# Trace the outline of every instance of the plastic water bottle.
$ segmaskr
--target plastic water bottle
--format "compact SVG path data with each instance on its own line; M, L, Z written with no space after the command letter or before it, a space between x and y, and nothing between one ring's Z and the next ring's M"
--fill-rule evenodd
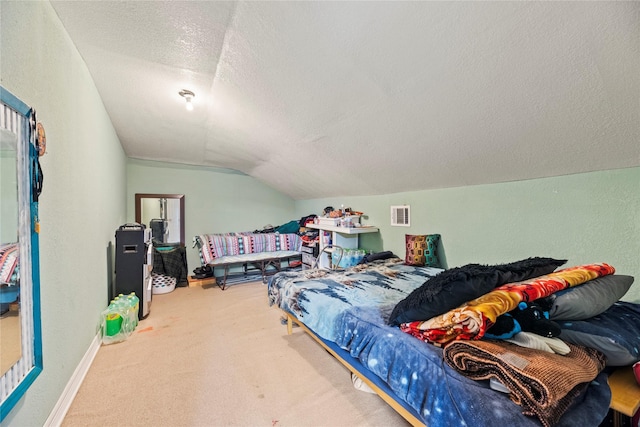
M105 323L104 334L108 336L113 336L119 333L122 327L123 319L116 307L116 302L112 301L109 306L107 312L105 316Z
M122 315L121 310L121 302L119 297L115 297L111 302L108 308L109 312L114 312L119 314Z
M128 314L128 310L126 298L122 294L116 298L116 308L123 319L122 332L129 333L132 329L131 320Z
M349 268L350 267L353 267L355 264L356 251L354 250L349 250L348 255L348 259L347 259Z
M350 261L351 253L351 249L345 249L343 254L342 261L341 260L342 267L346 268L350 267Z
M340 253L340 259L338 265L338 267L342 268L346 268L347 266L347 249L342 249L342 250Z
M127 297L128 302L129 304L129 308L130 314L132 317L134 328L138 325L139 299L135 293L136 292L131 292Z
M131 318L129 312L129 304L125 296L121 296L118 300L118 309L120 313L123 318L123 332L129 334L133 330L133 326Z

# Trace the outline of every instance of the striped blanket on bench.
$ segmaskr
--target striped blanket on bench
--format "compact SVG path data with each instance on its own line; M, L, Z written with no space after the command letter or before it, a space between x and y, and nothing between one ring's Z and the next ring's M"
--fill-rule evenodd
M269 266L274 267L278 272L281 268L280 261L295 258L301 258L301 251L302 241L300 236L294 233L266 233L237 232L233 233L225 233L198 235L194 237L194 244L198 246L202 266L208 265L212 267L225 267L224 276L221 276L222 281L218 283L224 289L230 265L244 265L251 264L262 273L263 281L266 281L266 271Z

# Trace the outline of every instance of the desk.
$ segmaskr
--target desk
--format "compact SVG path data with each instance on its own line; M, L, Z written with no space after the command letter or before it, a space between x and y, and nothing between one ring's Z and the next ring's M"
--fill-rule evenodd
M378 228L373 226L349 227L344 227L327 225L311 224L307 224L307 228L315 229L332 233L331 239L332 244L343 248L344 249L357 249L359 244L359 234L374 233L380 232ZM318 267L323 268L330 268L328 258L324 257L320 258ZM320 233L319 240L319 253L321 254L326 244L323 238L323 233Z

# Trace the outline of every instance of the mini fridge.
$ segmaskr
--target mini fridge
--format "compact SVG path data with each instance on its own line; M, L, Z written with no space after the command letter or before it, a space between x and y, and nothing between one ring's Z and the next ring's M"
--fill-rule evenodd
M152 278L151 273L153 266L153 251L151 230L146 228L143 224L133 223L120 226L115 235L116 246L115 251L115 295L135 293L139 300L138 319L146 318L149 313L152 299Z

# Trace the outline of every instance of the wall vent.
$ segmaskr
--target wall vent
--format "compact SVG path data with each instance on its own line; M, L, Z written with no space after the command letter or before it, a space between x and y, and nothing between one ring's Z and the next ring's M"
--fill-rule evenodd
M391 206L391 226L401 226L410 227L410 205L403 205L401 206Z

